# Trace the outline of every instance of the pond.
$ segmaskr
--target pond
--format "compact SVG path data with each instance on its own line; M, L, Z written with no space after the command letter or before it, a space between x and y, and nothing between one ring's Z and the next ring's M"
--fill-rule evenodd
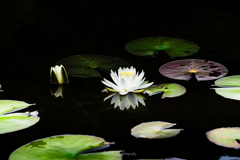
M18 112L39 111L40 122L26 129L1 135L1 159L7 159L14 150L32 141L56 135L71 134L91 135L103 138L108 142L115 142L112 146L99 151L113 151L124 150L122 159L155 159L176 157L184 159L206 159L217 160L222 156L240 157L240 150L222 147L210 142L206 136L207 131L223 127L239 127L240 102L236 100L226 99L211 90L215 80L198 82L193 76L189 81L170 79L159 73L159 67L171 61L185 59L204 59L216 62L225 66L228 70L227 76L238 75L240 66L239 40L240 34L239 29L240 23L238 9L234 4L217 3L209 2L207 5L200 1L188 3L172 2L163 2L158 5L147 2L136 4L132 2L128 4L121 2L95 2L86 0L81 2L73 1L69 2L59 1L50 2L43 0L32 2L26 0L19 2L14 0L10 2L3 3L1 22L1 41L0 48L2 57L0 65L1 71L0 83L2 86L1 99L17 100L36 104ZM186 93L178 97L161 99L162 94L151 96L143 93L145 106L139 103L139 107L120 110L119 106L115 108L110 99L103 101L108 94L101 92L106 86L100 81L104 78L111 80L109 73L100 70L101 78L80 78L69 76L69 81L64 98L51 95L51 88L56 87L50 83L50 67L54 66L60 59L79 54L93 54L117 57L126 61L138 71L144 70L146 79L155 84L168 83L176 83L186 87ZM195 43L200 47L199 51L191 56L172 58L162 51L154 57L136 56L125 51L124 46L131 41L136 39L157 36L177 37L189 40ZM158 121L177 123L171 128L184 129L174 137L163 139L151 139L137 138L131 135L131 129L139 123Z

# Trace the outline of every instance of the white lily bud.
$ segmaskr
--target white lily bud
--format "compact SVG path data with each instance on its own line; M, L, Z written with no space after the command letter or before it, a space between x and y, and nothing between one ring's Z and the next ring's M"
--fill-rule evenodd
M51 83L58 84L68 83L68 76L66 71L63 65L58 66L57 64L55 67L51 67L50 72L50 79Z

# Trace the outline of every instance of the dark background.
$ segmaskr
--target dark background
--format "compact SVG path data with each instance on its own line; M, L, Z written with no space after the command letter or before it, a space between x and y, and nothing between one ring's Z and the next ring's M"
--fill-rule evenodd
M209 89L215 81L197 82L194 78L187 82L169 79L159 74L158 68L172 59L162 52L154 58L148 57L141 57L129 54L124 49L125 44L139 38L155 36L165 36L182 38L192 41L200 46L200 52L186 58L206 59L214 61L224 65L229 69L228 75L239 75L240 62L240 55L239 51L240 45L240 24L239 5L229 2L178 1L148 1L143 2L137 1L126 2L81 0L82 1L71 0L67 1L55 0L51 1L41 0L10 0L0 3L0 51L1 55L0 72L0 83L4 92L0 93L1 99L19 100L38 104L22 111L31 111L38 110L41 120L36 125L21 131L0 135L1 143L1 159L5 159L17 148L34 140L61 134L82 134L99 136L108 141L117 143L104 150L124 150L128 153L136 152L136 156L123 156L124 159L145 158L161 158L176 157L188 159L218 159L222 155L240 156L240 151L221 147L209 142L205 135L207 131L221 127L239 127L240 102L223 98ZM53 97L50 93L49 70L61 59L76 54L95 54L108 55L124 59L139 70L144 70L148 79L156 84L174 82L186 87L187 93L180 97L162 100L159 95L147 98L146 102L147 106L141 106L135 110L131 109L122 111L115 109L110 105L110 101L102 102L106 95L100 92L104 87L99 78L87 79L80 79L71 77L66 98L62 99ZM157 140L137 139L130 135L130 129L140 123L149 121L163 121L177 123L176 127L185 129L180 134L173 138ZM108 74L102 73L103 77L110 79Z

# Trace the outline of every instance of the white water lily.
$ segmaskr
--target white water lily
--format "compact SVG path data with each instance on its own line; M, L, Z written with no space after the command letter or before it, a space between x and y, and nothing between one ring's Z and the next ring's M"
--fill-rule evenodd
M118 92L122 95L124 95L130 92L139 93L143 92L144 90L153 84L153 82L149 83L147 82L149 81L143 81L145 80L144 75L144 71L142 71L139 75L138 71L136 74L136 69L131 66L131 68L123 68L122 70L121 66L118 70L118 75L115 71L114 73L111 69L111 74L110 74L115 84L105 79L102 81L101 82L107 86L109 86L105 88L109 91L114 92ZM111 88L108 88L109 87Z
M57 64L55 67L51 67L50 72L50 77L51 83L58 84L68 83L68 76L66 71L63 65L58 66Z

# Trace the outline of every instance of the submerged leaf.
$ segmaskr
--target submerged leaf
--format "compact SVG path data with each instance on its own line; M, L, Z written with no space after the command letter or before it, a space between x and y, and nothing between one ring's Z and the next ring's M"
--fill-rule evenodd
M228 72L227 68L220 64L215 62L205 60L191 59L186 59L184 60L179 60L170 62L166 64L165 64L159 68L159 72L163 75L169 78L181 80L186 80L188 81L193 73L195 74L197 80L200 81L212 80L220 78L226 75Z
M239 149L240 147L239 143L235 140L240 140L240 128L219 128L212 130L208 132L207 131L207 136L208 140L217 145L229 148L232 148Z
M69 76L73 76L82 78L86 78L101 77L101 76L97 68L108 72L111 70L116 70L120 67L129 67L129 63L121 59L113 57L102 55L86 54L82 54L84 55L76 55L68 57L65 58L57 62L57 64L62 64L64 65Z
M167 129L169 128L175 125L177 125L176 124L165 122L158 121L154 122L150 122L142 123L138 125L131 129L131 134L136 137L139 138L139 137L143 138L156 139L167 138L175 136L180 133L180 131L183 129Z
M191 55L197 52L198 52L199 48L196 44L190 41L184 39L168 37L160 36L156 37L150 37L138 39L130 42L125 46L126 51L132 54L134 54L140 56L152 56L156 55L159 51L163 50L171 57L182 57Z
M167 84L154 85L147 88L143 93L146 93L150 95L148 96L151 96L159 93L164 92L162 96L163 98L166 97L170 98L175 97L181 96L181 95L185 94L186 90L186 88L178 84L172 83L165 83Z
M216 81L215 82L215 86L224 87L222 88L211 88L214 89L216 93L224 97L225 98L227 98L236 100L240 100L240 75L234 75L236 76L231 76L222 78Z
M81 135L57 135L59 136L54 136L42 139L37 140L29 143L17 149L10 155L9 160L27 160L31 159L32 160L36 159L47 160L76 160L81 159L90 160L94 159L103 160L107 160L112 159L117 160L121 160L122 158L120 154L121 151L109 151L105 152L85 153L86 152L101 149L107 147L112 143L107 142L103 139L98 137L93 136Z

